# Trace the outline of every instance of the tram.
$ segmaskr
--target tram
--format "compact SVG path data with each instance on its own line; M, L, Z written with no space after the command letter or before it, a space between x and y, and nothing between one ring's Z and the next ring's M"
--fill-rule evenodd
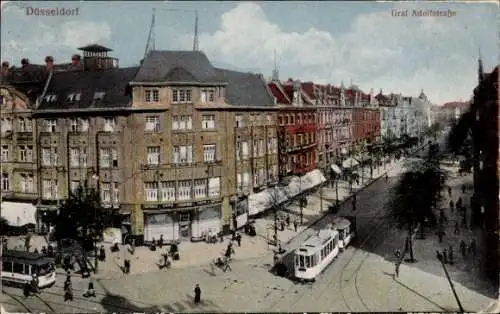
M56 269L54 259L38 253L21 251L8 250L3 252L2 261L2 267L1 271L2 281L5 281L14 283L23 284L32 282L34 276L36 275L38 279L38 285L40 289L54 284L56 280Z
M310 237L298 248L294 251L294 274L296 279L308 281L314 281L317 276L328 266L339 253L338 242L339 244L339 232L331 228L320 230L317 234Z
M338 231L339 233L339 247L340 251L342 251L347 248L347 247L352 240L355 236L354 227L349 219L348 219L344 217L337 217L333 219L332 224L332 228Z

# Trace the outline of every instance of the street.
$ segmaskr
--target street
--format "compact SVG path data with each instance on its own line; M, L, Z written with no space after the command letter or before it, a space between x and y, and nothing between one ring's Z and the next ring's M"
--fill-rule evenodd
M417 263L413 265L403 264L398 278L394 278L394 251L403 247L406 231L396 229L385 215L385 202L391 187L396 183L403 168L397 167L389 172L389 179L381 178L357 193L357 209L353 212L350 200L344 202L338 214L326 216L310 228L299 234L284 246L289 249L296 247L309 236L329 223L335 215L355 215L357 222L357 240L347 250L340 254L313 284L298 284L287 279L275 276L268 271L272 262L272 253L252 258L234 260L231 271L223 272L219 269L213 269L207 265L125 275L109 279L100 279L95 282L97 297L88 299L83 297L88 281L75 276L73 280L75 299L71 302L63 302L62 276L56 285L43 291L39 296L25 300L20 289L8 287L3 288L11 297L4 295L2 302L7 310L26 310L16 298L28 306L30 310L37 310L41 312L117 312L130 311L141 312L272 311L298 312L305 311L456 311L457 307L448 283L436 265L436 261L424 254L428 246L425 241L415 243ZM459 283L454 283L466 311L478 311L491 303L493 299L468 289ZM193 290L196 283L202 288L202 302L198 306L193 303ZM325 196L335 194L333 189L324 189ZM430 264L437 271L426 271L425 264ZM418 160L413 157L406 162ZM430 252L434 253L434 248L430 246Z

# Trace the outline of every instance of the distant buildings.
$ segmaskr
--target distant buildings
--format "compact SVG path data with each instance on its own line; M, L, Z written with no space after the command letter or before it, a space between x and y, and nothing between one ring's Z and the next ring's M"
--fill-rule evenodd
M470 104L470 102L465 102L459 101L461 102L449 102L442 105L441 110L441 120L445 123L451 124L456 123L462 114L466 112L469 108Z
M198 51L153 51L137 67L119 68L117 59L108 55L111 49L98 45L81 46L82 55L72 55L71 63L57 64L52 57L45 57L46 65L32 65L25 59L20 69L3 64L0 97L2 120L2 214L15 224L36 223L39 229L49 224L57 209L81 184L97 189L103 206L113 208L124 218L124 227L140 244L162 236L166 240L200 240L209 232L215 233L241 227L247 222L250 202L254 214L270 207L257 201L259 193L274 186L281 178L292 176L306 178L304 189L309 189L322 182L320 169L326 175L334 165L355 154L361 155L367 144L379 141L381 136L400 137L404 134L418 136L425 119L414 106L415 100L403 101L401 96L364 93L359 88L318 84L293 80L282 82L275 76L272 81L266 83L261 75L215 68L203 53Z

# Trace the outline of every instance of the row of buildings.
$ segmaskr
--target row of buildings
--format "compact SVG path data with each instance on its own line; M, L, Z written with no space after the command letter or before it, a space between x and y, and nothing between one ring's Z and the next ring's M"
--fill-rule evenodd
M326 173L333 164L361 151L360 147L380 140L382 136L398 137L404 134L417 137L428 122L424 110L416 110L416 101L427 102L424 93L414 100L395 95L365 94L357 86L341 87L289 80L282 82L275 76L267 82L262 75L238 72L214 67L203 53L198 51L151 51L138 67L120 68L117 59L107 55L110 49L99 45L90 45L80 48L84 56L74 55L70 63L57 65L52 57L45 57L45 65L35 65L23 58L21 67L10 67L7 62L3 62L0 101L1 108L2 214L14 224L22 224L33 219L41 227L63 201L82 184L96 188L104 205L115 209L124 216L128 230L141 243L163 235L165 239L200 239L205 232L227 231L247 223L250 202L254 208L257 202L251 200L274 186L285 177L322 177L305 188L319 184L325 180L319 169Z

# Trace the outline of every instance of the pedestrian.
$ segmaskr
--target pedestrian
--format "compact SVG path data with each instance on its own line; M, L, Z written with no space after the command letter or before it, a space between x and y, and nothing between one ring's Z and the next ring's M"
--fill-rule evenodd
M69 301L67 300L72 301L73 301L73 294L71 284L70 285L65 291L64 298L64 302Z
M388 181L388 173L385 174L385 180L387 184Z
M453 249L451 245L450 244L448 250L448 254L449 264L452 265L453 265Z
M290 215L288 214L287 213L286 222L287 227L289 227L291 222Z
M449 205L451 211L453 211L454 205L453 200L450 200Z
M474 259L476 255L476 243L475 239L472 239L470 246L471 252L473 256Z
M298 224L298 222L296 218L293 223L294 227L294 231L297 232Z
M227 258L224 263L223 271L225 272L229 269L231 271L232 271L231 264L230 266L231 260L231 258Z
M31 287L30 283L26 282L23 286L23 293L26 298L30 296L31 288Z
M352 201L352 210L355 211L356 209L356 195L354 195Z
M401 257L401 252L398 248L395 253L395 255L398 262Z
M461 208L462 206L462 199L463 198L459 197L456 203L457 210Z
M448 255L447 257L447 252L446 248L444 249L442 255L443 253L443 263L446 264L448 263L448 258L447 260Z
M459 233L459 225L458 221L455 221L454 232L455 235L458 235Z
M463 184L462 187L462 193L465 194L466 188L465 184Z
M461 254L465 259L466 253L466 245L463 239L462 239L460 243L460 250Z
M443 209L440 209L439 225L440 223L441 227L443 225L445 221L445 217Z
M241 247L241 241L242 237L240 233L237 233L236 238L236 242L237 240L238 247Z
M284 231L285 229L285 223L282 218L281 220L280 218L280 231Z
M448 194L451 198L452 192L452 191L451 187L448 187Z
M88 284L88 288L84 295L84 297L95 297L95 292L94 285L92 280L90 280Z
M395 264L395 276L396 278L400 275L399 274L400 260L399 262L398 260Z
M195 304L199 304L201 300L201 287L200 289L199 284L196 284L195 288L194 289L195 296L194 298L194 302Z

